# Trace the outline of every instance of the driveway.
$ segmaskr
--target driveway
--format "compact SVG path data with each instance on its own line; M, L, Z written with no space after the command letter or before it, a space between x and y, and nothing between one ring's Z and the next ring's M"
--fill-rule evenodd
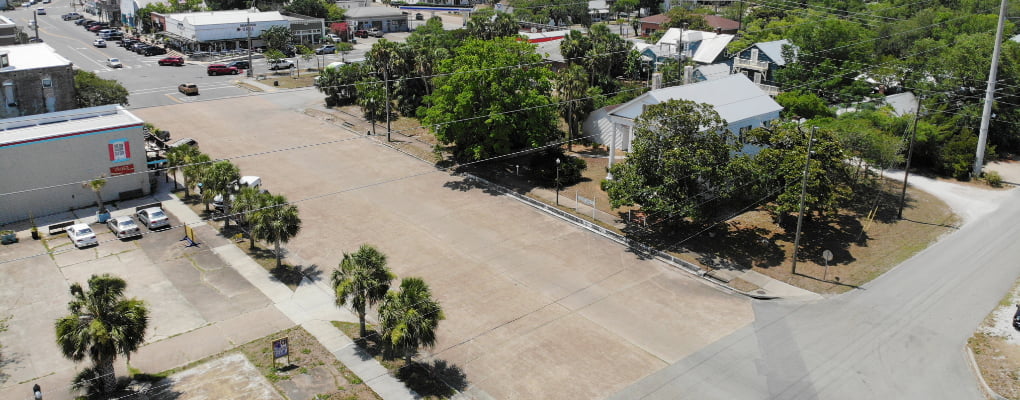
M445 315L432 356L460 368L466 375L469 394L499 398L602 398L749 324L753 319L750 300L720 291L658 261L644 259L611 242L507 198L497 196L379 144L376 137L361 136L293 110L298 93L259 96L136 110L139 117L160 127L198 139L202 150L215 158L260 155L233 159L245 175L261 175L264 188L297 202L303 222L301 233L285 247L307 265L316 265L327 278L345 252L353 251L364 242L374 244L388 256L390 266L399 277L423 276L443 306ZM306 107L320 107L322 96L306 95ZM286 151L272 151L317 143L329 143Z

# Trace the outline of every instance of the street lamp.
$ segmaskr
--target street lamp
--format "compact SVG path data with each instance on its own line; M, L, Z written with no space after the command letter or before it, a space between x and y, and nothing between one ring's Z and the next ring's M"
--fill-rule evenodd
M560 158L556 158L556 178L555 182L556 186L556 205L559 206L559 193L560 189L559 172L559 166L561 162Z

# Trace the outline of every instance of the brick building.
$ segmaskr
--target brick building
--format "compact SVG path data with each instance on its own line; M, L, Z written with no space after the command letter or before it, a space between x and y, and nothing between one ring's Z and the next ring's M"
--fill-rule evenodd
M75 109L74 72L70 61L56 53L53 48L43 43L9 46L0 46L0 104L0 118L7 118Z

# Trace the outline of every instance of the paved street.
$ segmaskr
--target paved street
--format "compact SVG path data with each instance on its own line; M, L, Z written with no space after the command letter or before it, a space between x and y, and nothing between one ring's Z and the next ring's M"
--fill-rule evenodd
M983 399L963 347L977 325L1009 289L1020 272L1020 247L1014 246L1020 236L1016 222L1020 217L1020 191L1014 190L999 209L972 222L860 290L856 290L827 301L809 304L790 302L756 302L754 323L615 394L614 399L674 399L679 392L689 399L723 399Z

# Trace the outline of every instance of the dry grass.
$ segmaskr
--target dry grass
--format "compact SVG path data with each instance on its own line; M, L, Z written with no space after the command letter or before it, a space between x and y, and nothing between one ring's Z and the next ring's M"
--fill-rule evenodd
M982 377L993 391L1009 399L1020 399L1020 346L1007 343L1004 338L993 336L978 332L968 339L968 345L973 352Z
M302 71L299 76L297 75L276 75L278 72L271 73L266 75L267 77L262 83L270 86L274 86L274 82L279 82L278 88L287 89L300 88L313 86L315 77L319 75L317 72L310 72Z

